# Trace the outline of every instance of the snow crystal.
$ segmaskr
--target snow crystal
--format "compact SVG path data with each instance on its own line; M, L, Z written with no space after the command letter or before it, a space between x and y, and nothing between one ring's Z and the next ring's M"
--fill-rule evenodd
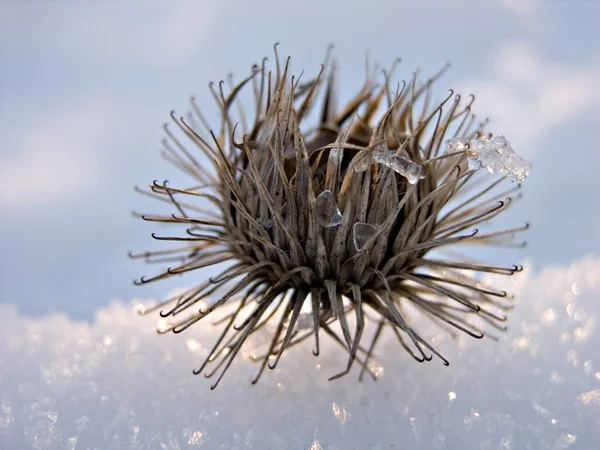
M471 170L476 170L482 167L486 168L490 173L500 174L505 176L515 183L522 182L529 174L532 168L531 163L521 158L515 153L507 139L501 135L496 135L490 138L487 137L469 140L465 138L455 138L446 142L446 153L451 153L459 151L465 151L467 155L469 168Z
M370 238L374 236L377 230L376 226L366 223L358 222L354 224L353 231L353 242L356 249L358 251L362 250Z
M376 148L372 152L372 159L376 162L390 168L406 178L412 184L416 184L421 179L425 178L425 172L422 166L402 156L397 155L395 151L387 149L387 147L381 146Z
M334 194L329 190L324 190L316 199L316 203L315 207L317 220L320 225L327 228L336 226L340 224L342 220L342 215L338 207Z
M567 267L548 267L539 274L526 272L508 279L495 278L499 287L517 294L516 307L508 321L509 330L498 341L461 338L456 342L418 316L412 322L452 362L448 368L437 362L415 364L390 332L384 336L374 358L385 376L358 382L359 365L347 376L329 383L326 379L346 366L347 355L322 332L320 358L312 356L312 342L288 350L274 371L268 370L257 385L249 384L258 364L247 358L237 359L216 391L209 391L211 381L190 373L203 359L220 331L202 322L178 336L155 334L156 317L137 316L132 307L117 303L98 311L94 323L77 322L59 314L34 319L21 315L13 308L1 306L0 349L0 448L5 449L288 449L398 449L596 448L600 435L600 358L598 326L600 311L600 259L586 259ZM374 331L366 327L365 340Z
M352 161L352 164L356 172L364 172L368 169L371 164L372 160L371 151L367 149L360 152L356 155Z

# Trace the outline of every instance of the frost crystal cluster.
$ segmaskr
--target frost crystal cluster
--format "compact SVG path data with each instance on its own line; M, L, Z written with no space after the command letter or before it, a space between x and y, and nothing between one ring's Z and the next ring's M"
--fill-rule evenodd
M482 167L486 168L490 173L504 175L514 183L520 183L528 176L532 168L531 163L521 158L515 153L507 139L501 135L494 135L496 136L479 138L469 140L465 138L455 138L447 141L447 148L446 153L451 153L461 151L465 151L468 159L468 167L472 170L476 170Z
M373 160L378 163L390 168L407 179L410 184L415 184L426 176L422 166L402 156L397 155L395 151L392 151L386 148L378 148L373 151Z

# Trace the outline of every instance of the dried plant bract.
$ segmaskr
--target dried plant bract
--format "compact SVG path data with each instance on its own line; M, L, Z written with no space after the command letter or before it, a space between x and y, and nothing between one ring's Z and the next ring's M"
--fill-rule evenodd
M144 312L159 311L169 324L158 331L180 333L193 325L222 327L222 332L195 373L215 377L215 388L251 335L262 329L270 335L262 355L257 355L257 381L267 366L273 369L286 349L309 338L314 340L313 354L318 355L320 334L335 340L348 354L347 364L333 379L349 373L355 361L361 368L360 374L368 373L378 339L384 329L391 329L410 357L422 363L437 358L446 366L448 362L411 322L414 314L422 314L453 335L457 330L479 340L491 330L501 330L512 301L505 292L481 285L481 273L510 275L523 269L519 266L496 267L444 252L466 244L513 245L514 234L528 227L482 232L477 228L507 209L519 187L498 176L469 166L469 141L491 139L472 112L473 95L465 100L451 90L440 103L431 104L432 88L445 69L423 82L414 74L408 82L391 84L395 64L389 71L369 70L362 89L340 109L334 102L337 74L328 54L316 77L306 80L292 76L289 59L281 65L275 50L275 66L269 71L266 59L238 84L229 81L209 85L220 112L220 123L213 129L192 97L190 114L183 118L172 112L172 124L165 125L164 158L194 179L189 186L176 187L158 180L140 192L172 205L172 215L135 214L145 220L175 226L175 233L152 233L153 239L170 242L174 247L130 255L164 265L166 270L135 282L142 284L185 273L189 282L200 269L225 264L224 271ZM460 137L462 149L447 143ZM239 100L244 94L253 97L253 104ZM370 339L362 339L365 327L372 331Z

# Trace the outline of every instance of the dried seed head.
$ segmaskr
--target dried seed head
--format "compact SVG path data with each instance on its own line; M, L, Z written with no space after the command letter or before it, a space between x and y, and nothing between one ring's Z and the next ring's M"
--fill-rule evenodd
M141 284L227 262L232 263L220 275L163 302L144 313L162 309L161 315L172 322L159 332L180 332L213 313L226 312L216 323L224 328L203 364L194 373L202 372L211 364L215 366L205 376L218 374L214 389L250 335L261 329L270 329L271 341L262 357L255 383L267 366L274 369L285 349L314 335L315 355L319 354L319 331L327 333L349 353L347 367L332 379L348 373L356 359L362 365L361 376L368 367L376 343L383 328L391 328L407 352L417 361L429 361L436 355L446 366L449 362L411 327L405 311L409 305L452 333L453 328L480 339L484 331L469 320L479 316L482 323L500 331L510 304L506 293L482 287L477 277L481 272L510 275L523 269L518 266L496 267L450 258L429 257L429 252L467 243L499 245L526 227L481 234L475 227L503 212L512 202L508 195L520 186L502 189L503 179L469 170L466 149L444 153L447 138L474 139L483 134L484 123L478 123L471 111L473 96L465 103L452 92L436 107L429 107L430 89L443 70L422 84L416 78L393 89L387 84L394 68L385 74L383 86L376 86L370 74L358 94L339 111L334 105L335 73L327 61L315 78L303 83L289 74L289 58L282 70L278 60L275 73L267 70L265 62L226 94L223 82L211 89L223 117L216 135L192 98L193 114L186 119L170 115L187 145L166 126L165 158L195 179L195 187L177 188L156 181L143 193L172 204L175 212L169 216L140 215L144 220L173 224L186 234L153 237L159 240L182 241L177 248L134 255L152 262L178 263ZM238 95L251 89L254 99L254 120L248 128ZM360 345L366 323L375 323L375 334L369 346ZM322 104L316 123L308 124L313 106Z

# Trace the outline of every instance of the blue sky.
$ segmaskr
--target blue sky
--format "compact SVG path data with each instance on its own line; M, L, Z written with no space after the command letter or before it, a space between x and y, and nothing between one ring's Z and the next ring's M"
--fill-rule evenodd
M488 256L510 262L530 259L536 267L569 262L590 254L600 255L598 184L596 177L600 161L597 134L600 123L600 35L595 24L600 16L600 1L503 1L489 2L459 1L442 2L426 1L417 6L410 2L296 2L285 7L274 0L223 6L219 2L163 3L57 1L53 2L0 2L0 303L15 304L22 313L35 315L56 311L84 319L114 298L159 297L178 284L179 280L136 289L130 281L146 272L146 268L125 258L127 251L151 247L150 228L130 217L130 210L151 211L153 205L134 193L132 187L167 178L175 182L178 176L158 155L162 126L171 108L184 111L192 94L210 110L211 100L206 84L231 72L240 77L247 75L250 65L271 52L273 42L281 41L281 54L292 56L294 72L318 70L328 43L335 43L341 78L340 98L346 97L363 82L365 52L384 66L400 55L404 59L396 74L399 81L410 76L417 67L430 74L450 60L453 67L437 86L440 99L449 87L477 95L476 110L492 119L492 129L507 136L518 153L532 161L535 169L525 184L524 200L504 216L498 225L514 226L530 220L529 247L519 252L496 251Z

